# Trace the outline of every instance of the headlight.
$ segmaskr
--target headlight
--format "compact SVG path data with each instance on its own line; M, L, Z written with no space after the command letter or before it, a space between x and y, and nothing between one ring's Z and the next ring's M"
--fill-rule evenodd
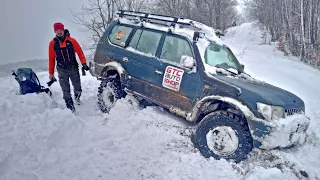
M284 117L284 108L282 107L276 106L272 106L272 118L270 119L275 120L276 120L280 119Z
M277 106L273 106L261 103L257 103L257 107L259 111L265 119L270 120L277 120L284 117L284 108L282 107Z

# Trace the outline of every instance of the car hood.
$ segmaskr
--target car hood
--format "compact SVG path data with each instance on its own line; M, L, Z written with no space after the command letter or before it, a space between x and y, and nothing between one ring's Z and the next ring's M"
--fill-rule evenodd
M297 96L292 93L278 87L269 84L264 82L255 80L250 77L246 79L245 78L241 78L225 76L215 76L219 79L223 81L239 87L242 91L240 96L245 96L243 97L249 98L257 95L261 97L259 99L263 98L265 102L261 103L266 103L271 105L280 106L284 107L286 109L295 108L299 108L304 107L304 102Z

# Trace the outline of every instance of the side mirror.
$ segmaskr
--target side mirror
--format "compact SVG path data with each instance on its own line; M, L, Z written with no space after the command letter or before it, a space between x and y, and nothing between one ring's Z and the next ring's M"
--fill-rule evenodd
M243 64L242 63L241 66L244 71L245 66Z
M183 66L188 68L193 69L194 65L195 67L195 62L193 57L189 56L184 56L184 54L181 58L181 61L180 61Z

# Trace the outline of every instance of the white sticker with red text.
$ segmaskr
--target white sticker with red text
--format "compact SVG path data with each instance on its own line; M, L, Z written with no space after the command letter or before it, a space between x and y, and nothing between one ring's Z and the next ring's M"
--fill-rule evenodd
M165 72L163 79L162 86L175 91L179 91L183 75L184 71L184 70L175 67L169 66L167 66Z

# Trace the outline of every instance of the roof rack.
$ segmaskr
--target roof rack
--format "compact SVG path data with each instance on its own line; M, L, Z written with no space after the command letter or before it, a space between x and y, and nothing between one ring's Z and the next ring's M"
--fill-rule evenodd
M197 22L192 20L174 16L169 16L165 15L148 13L136 11L122 10L117 10L119 11L115 14L118 14L120 18L126 16L138 18L139 21L145 21L150 23L162 25L175 27L176 24L191 27L195 29L193 40L196 41L205 35L202 28L204 28L202 23ZM215 35L219 37L224 35L219 32L215 32Z
M170 26L175 26L175 24L177 24L194 27L200 30L198 27L196 27L192 24L192 20L188 20L180 17L171 16L167 16L165 15L148 13L136 11L120 10L116 13L120 16L119 17L127 16L136 17L140 19L142 21L147 21L151 23L156 23L151 21L152 20L160 21L168 23L168 22L171 23Z

